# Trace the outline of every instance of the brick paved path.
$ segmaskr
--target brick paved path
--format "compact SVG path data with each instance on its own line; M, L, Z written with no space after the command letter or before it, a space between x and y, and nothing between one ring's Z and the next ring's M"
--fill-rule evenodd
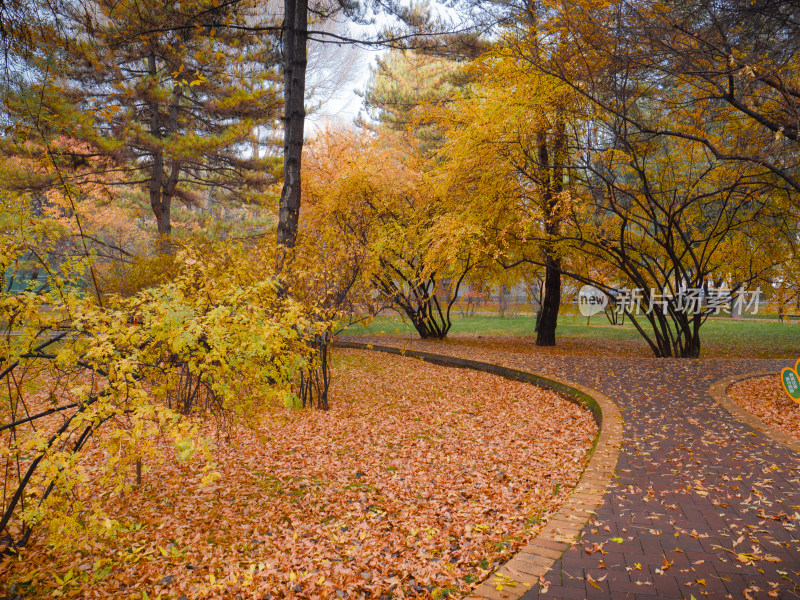
M800 598L800 520L788 519L800 511L800 457L736 421L706 394L712 381L729 375L786 366L777 361L678 361L581 359L560 374L604 392L619 402L626 424L616 479L598 512L597 521L584 529L583 544L569 549L546 579L552 583L546 593L530 593L525 598L692 598L748 598ZM752 561L744 554L772 558ZM596 542L607 554L591 550Z
M569 357L495 352L493 362L562 378L597 389L619 402L625 421L623 444L615 478L595 519L584 529L581 543L569 549L545 577L550 587L530 590L523 598L564 599L602 598L647 600L653 598L800 598L800 456L734 419L706 393L715 380L740 373L777 370L790 361L748 360L696 360ZM414 349L491 360L489 355L451 345L415 342Z

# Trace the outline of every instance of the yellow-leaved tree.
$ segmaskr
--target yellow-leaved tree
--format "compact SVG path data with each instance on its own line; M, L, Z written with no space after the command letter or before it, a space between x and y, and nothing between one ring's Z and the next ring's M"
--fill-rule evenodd
M0 379L0 426L5 493L0 510L0 534L6 545L25 544L36 524L48 528L53 544L69 546L115 529L81 492L81 484L89 475L78 456L87 441L93 437L107 455L102 476L109 492L128 490L145 465L163 450L158 440L170 440L184 458L205 445L197 427L210 417L241 418L256 421L273 403L295 405L302 383L299 378L316 359L310 342L328 327L310 307L280 292L282 286L273 270L277 248L272 244L193 240L182 244L175 254L174 278L125 297L96 291L91 276L93 256L60 255L61 231L55 220L32 217L31 197L25 194L4 196L5 209L0 217L0 267L7 280L24 265L46 273L45 279L28 280L22 291L6 285L0 293ZM205 477L215 478L213 464L207 463ZM253 260L263 268L252 270Z
M476 265L469 241L459 239L457 243L447 246L435 240L432 233L436 225L452 216L445 211L446 204L437 193L430 172L430 163L418 150L416 138L385 129L376 134L349 130L331 130L314 141L306 163L304 193L307 200L308 212L304 235L319 249L313 254L347 262L351 273L359 272L362 297L372 289L387 304L409 319L422 338L444 339L451 326L451 311L465 276Z
M556 315L560 274L605 289L618 314L629 316L656 356L697 357L700 353L700 327L710 315L752 304L756 290L745 289L790 256L798 221L791 192L776 184L775 173L749 161L729 160L716 156L704 141L692 137L658 133L666 128L690 128L694 116L680 111L664 111L658 107L676 104L692 90L677 79L658 86L626 62L579 60L594 56L595 47L567 45L561 18L579 27L557 6L503 39L498 49L475 65L482 72L461 100L449 107L449 126L443 151L443 183L457 201L451 212L463 214L493 252L507 264L530 262L545 266ZM554 343L555 315L550 312L546 282L538 344ZM589 87L602 96L589 99L581 90ZM621 119L618 107L626 105L626 117Z
M448 204L450 218L441 220L435 237L440 243L449 244L460 238L474 238L483 256L506 268L523 263L535 264L544 269L544 284L537 330L537 345L554 345L561 292L561 275L564 256L561 241L564 217L572 198L568 175L572 161L572 148L568 143L569 136L580 123L573 92L556 79L531 69L510 47L501 45L475 62L473 80L457 100L434 109L437 119L446 125L443 145L438 154L437 185Z

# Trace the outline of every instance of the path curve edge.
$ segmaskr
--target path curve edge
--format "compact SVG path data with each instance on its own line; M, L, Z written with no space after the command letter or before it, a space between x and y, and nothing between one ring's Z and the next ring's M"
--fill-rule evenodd
M772 440L795 452L800 453L800 441L794 439L763 421L743 408L727 395L727 391L733 384L753 378L778 375L775 371L767 372L762 371L726 377L715 381L709 388L708 392L711 397L737 420L747 425L751 428L765 435Z
M535 385L560 393L573 402L591 410L598 425L599 432L591 449L589 462L573 491L558 511L552 515L543 529L526 545L466 596L466 600L516 600L535 587L568 548L579 541L580 533L601 503L615 472L620 452L624 422L619 408L612 399L598 391L553 376L546 377L527 371L505 367L500 365L390 346L342 340L334 343L335 347L384 352L417 359L442 366L472 369Z

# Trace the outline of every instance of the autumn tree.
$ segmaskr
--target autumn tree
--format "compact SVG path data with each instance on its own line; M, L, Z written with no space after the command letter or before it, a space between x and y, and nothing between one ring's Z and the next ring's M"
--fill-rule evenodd
M481 236L487 248L509 265L530 262L547 268L556 291L561 274L604 288L618 303L619 311L629 316L657 356L699 356L701 326L708 316L723 309L725 303L704 303L695 311L683 304L687 289L708 299L723 281L737 294L784 259L796 224L790 187L777 194L776 174L757 162L728 160L715 154L704 140L660 133L665 129L691 128L696 116L662 108L678 105L693 90L678 78L657 80L638 70L637 62L613 61L604 55L597 39L585 37L573 45L563 22L579 25L561 6L537 7L504 41L504 47L487 58L480 81L451 111L446 145L442 154L446 161L444 184L468 201L457 209L466 215L464 226ZM637 292L645 314L637 316L622 292ZM618 34L621 24L609 17L603 24ZM633 40L620 45L632 51L638 45ZM538 343L551 342L540 332ZM582 15L589 21L590 8Z
M451 326L451 311L464 278L476 264L468 243L443 245L431 235L434 226L453 217L445 212L445 204L435 195L427 163L413 147L415 139L387 130L375 135L334 129L315 140L307 161L305 196L309 206L306 236L311 237L326 255L342 254L342 262L351 265L341 272L359 272L362 294L375 290L387 304L409 319L422 338L444 339Z
M87 475L77 456L94 435L107 454L103 477L109 489L128 493L137 474L140 480L142 460L158 460L167 441L186 458L203 444L195 424L206 418L257 418L274 403L294 406L304 365L316 358L307 343L324 324L311 319L306 307L280 294L274 267L275 247L258 239L245 245L225 242L182 244L175 257L178 271L170 281L150 287L129 298L111 296L101 303L82 291L79 281L87 259L75 256L55 271L46 259L52 223L46 219L30 220L24 196L0 216L0 271L7 272L28 256L48 273L48 287L19 295L0 291L0 321L3 333L0 343L0 377L6 381L0 396L0 429L3 433L4 487L7 492L0 504L0 531L5 545L25 545L34 527L51 528L53 544L64 548L77 541L103 536L108 517L75 500L72 493ZM211 463L203 473L209 482L214 479ZM71 323L71 330L58 330L65 318ZM42 403L41 389L49 389L49 399ZM257 261L261 268L253 269L250 261Z
M604 136L616 140L612 146L594 151L576 173L581 201L573 203L564 238L578 251L615 270L615 279L580 278L605 290L616 304L617 312L627 315L657 357L698 357L701 351L700 327L710 315L756 309L759 299L751 288L770 269L783 262L797 219L786 199L775 201L771 180L754 174L747 164L734 165L714 158L702 143L613 130L612 120Z
M735 1L720 3L709 0L686 0L678 2L583 2L566 7L547 3L543 11L549 35L539 41L544 46L559 44L564 53L562 61L546 63L541 54L526 50L527 59L573 88L575 92L642 132L691 140L703 144L717 160L746 163L774 177L776 187L788 188L795 198L800 190L798 151L800 80L798 76L799 41L796 31L798 23L796 3L783 0ZM673 116L655 124L642 117L650 111ZM679 94L660 94L664 88L681 89Z
M528 262L539 264L545 269L542 309L538 318L537 345L554 345L561 290L561 254L559 243L563 222L565 203L569 202L567 175L570 149L567 144L568 125L574 111L571 93L555 79L529 69L506 48L499 48L475 64L475 80L458 101L444 107L440 118L449 125L445 135L446 142L440 154L443 161L440 182L452 202L451 209L462 214L463 224L459 231L481 238L486 255L507 266Z
M582 118L571 139L575 161L569 172L575 199L572 225L581 232L576 236L564 230L563 240L582 241L574 246L600 259L601 271L613 266L624 280L645 291L648 308L659 299L662 313L648 312L649 332L639 329L657 356L699 356L699 328L709 313L704 309L691 319L679 307L680 286L699 289L715 278L741 287L782 258L764 249L765 232L772 229L785 239L793 218L785 212L796 192L790 177L797 156L774 124L791 118L791 109L780 108L792 94L793 54L778 49L782 19L758 14L764 6L714 5L700 1L675 4L585 3L568 7L556 4L537 5L532 17L536 24L515 37L512 48L526 70L556 79L580 99ZM728 248L732 255L721 261L721 248ZM588 212L578 210L589 199ZM770 81L759 82L755 71ZM748 102L755 108L743 111ZM744 65L754 65L752 74Z

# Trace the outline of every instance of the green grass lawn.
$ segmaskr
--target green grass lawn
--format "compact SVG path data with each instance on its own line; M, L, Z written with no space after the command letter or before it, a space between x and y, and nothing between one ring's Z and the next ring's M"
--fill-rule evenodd
M800 356L800 324L766 320L746 319L738 320L722 317L708 319L701 328L701 343L704 350L703 355L755 357L774 356ZM594 339L625 344L644 344L639 334L628 321L623 325L612 326L603 315L588 320L583 316L561 315L556 339L589 341ZM503 318L493 315L466 317L455 316L449 336L470 334L520 336L533 336L534 316L518 316ZM367 325L356 324L346 329L342 335L380 335L385 334L416 335L413 325L397 316L379 316ZM646 332L649 326L648 322L643 322Z

